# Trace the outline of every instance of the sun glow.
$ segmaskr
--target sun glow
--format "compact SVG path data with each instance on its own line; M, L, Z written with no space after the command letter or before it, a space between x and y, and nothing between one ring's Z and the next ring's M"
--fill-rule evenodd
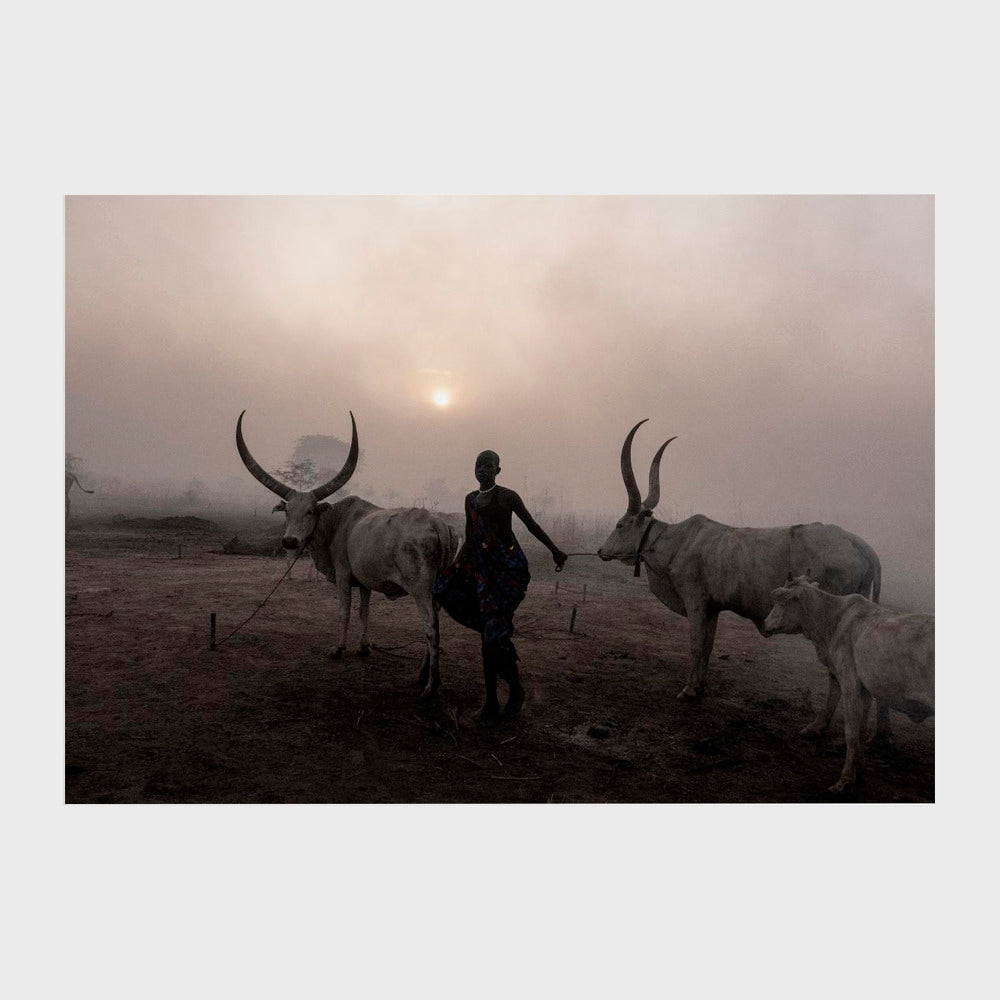
M432 396L432 400L435 405L442 408L447 407L451 401L451 395L449 391L443 389L435 390Z

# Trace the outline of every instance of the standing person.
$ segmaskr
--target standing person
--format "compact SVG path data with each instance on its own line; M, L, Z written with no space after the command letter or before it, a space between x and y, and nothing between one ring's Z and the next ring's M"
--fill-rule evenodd
M517 668L518 656L512 641L514 612L524 598L530 577L527 560L512 531L511 516L515 512L531 533L551 551L558 572L568 559L531 516L518 493L495 483L501 468L497 452L486 450L477 455L474 474L481 487L468 494L465 500L466 528L465 540L453 564L439 574L433 589L434 596L448 614L461 624L481 633L486 701L479 718L488 721L498 717L497 676L510 686L505 716L514 716L523 706L524 694Z

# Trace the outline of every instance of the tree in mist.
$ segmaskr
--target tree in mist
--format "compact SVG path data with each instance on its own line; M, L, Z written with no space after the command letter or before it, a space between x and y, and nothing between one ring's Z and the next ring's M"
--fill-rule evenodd
M414 506L424 506L431 510L460 511L463 505L461 497L451 489L444 478L438 477L426 483L423 488L421 496L415 498Z
M346 462L350 449L350 444L334 436L313 434L300 437L294 443L291 461L303 461L310 458L315 464L316 470L321 481L326 481L333 477ZM364 450L359 450L356 472L362 469L364 461Z
M309 458L297 460L293 457L289 459L284 467L275 470L274 475L286 484L299 491L305 491L310 489L320 481L320 475L313 460ZM332 472L327 478L332 478Z
M205 501L205 497L206 483L199 477L194 477L188 482L186 491L180 496L178 503L182 505L204 505Z
M334 436L318 434L300 436L294 443L292 453L283 470L274 473L284 481L300 490L308 489L317 484L327 482L337 474L346 461L350 451L350 444ZM304 473L308 474L310 467L314 475L311 481L300 480L304 485L296 485L292 477L284 475L286 471ZM364 458L364 451L360 449L355 474L362 469ZM333 496L341 494L339 489Z

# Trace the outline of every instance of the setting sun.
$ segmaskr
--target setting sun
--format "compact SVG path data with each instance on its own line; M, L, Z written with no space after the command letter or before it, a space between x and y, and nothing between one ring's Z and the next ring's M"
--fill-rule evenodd
M438 390L433 393L432 400L434 404L439 407L444 407L448 406L451 400L450 393L446 390Z

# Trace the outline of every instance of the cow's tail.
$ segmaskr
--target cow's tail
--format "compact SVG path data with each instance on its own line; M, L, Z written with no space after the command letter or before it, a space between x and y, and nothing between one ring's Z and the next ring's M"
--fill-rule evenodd
M439 518L435 518L434 525L439 544L438 570L444 570L453 562L463 541L462 534L454 529L451 525Z
M79 489L86 493L92 494L96 491L84 488L76 476L76 475L72 473L67 473L71 479L70 487L74 482L79 488Z
M863 556L868 562L871 577L870 584L870 598L873 603L878 604L880 599L881 581L881 563L876 553L867 543L860 539L855 540Z

